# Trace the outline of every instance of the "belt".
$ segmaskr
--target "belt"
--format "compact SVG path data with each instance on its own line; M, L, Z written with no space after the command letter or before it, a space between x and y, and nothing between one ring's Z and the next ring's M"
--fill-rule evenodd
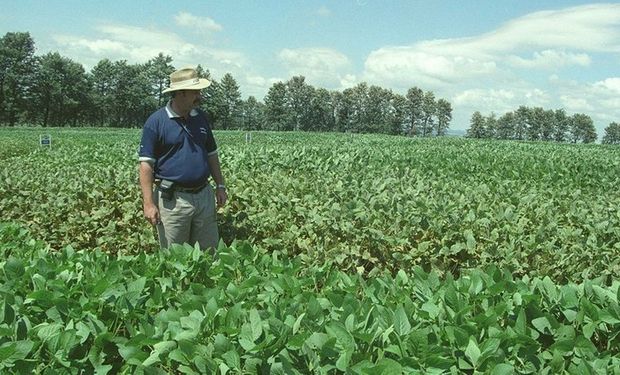
M174 183L173 188L174 191L184 192L194 194L201 192L208 184L208 182L204 181L201 185L188 187L190 186L183 186L177 183ZM160 186L161 182L162 181L158 179L154 181L156 186Z
M176 191L190 193L194 194L198 193L204 189L207 185L207 183L205 183L200 186L194 187L187 187L175 186L174 189Z

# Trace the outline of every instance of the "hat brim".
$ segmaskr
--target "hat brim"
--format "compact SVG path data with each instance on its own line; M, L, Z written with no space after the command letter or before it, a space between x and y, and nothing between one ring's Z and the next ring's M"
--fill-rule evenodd
M182 90L201 90L210 86L211 84L212 83L208 80L203 78L200 78L197 83L191 82L193 83L183 84L183 83L175 85L171 85L171 87L169 87L163 90L162 93L164 93Z

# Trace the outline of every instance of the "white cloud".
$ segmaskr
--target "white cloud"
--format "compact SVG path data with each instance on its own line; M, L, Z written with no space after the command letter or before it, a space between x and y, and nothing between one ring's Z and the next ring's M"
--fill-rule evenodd
M235 68L240 69L247 64L247 59L243 53L237 51L201 46L188 42L176 34L166 30L146 28L115 24L104 24L94 28L100 34L94 38L66 35L56 35L52 37L63 53L76 58L88 67L92 67L102 58L108 58L112 60L127 60L131 63L143 63L162 53L173 57L175 66L181 66L202 64L212 71L222 71L222 74Z
M494 31L474 37L423 41L409 46L398 46L384 47L371 52L365 63L365 79L378 83L394 84L400 82L405 86L413 84L424 85L431 89L440 87L457 82L474 82L481 77L487 78L491 75L508 79L511 69L516 67L526 69L552 68L557 69L564 66L588 66L591 62L590 57L583 51L620 53L620 4L594 4L553 11L537 12L511 21ZM520 56L533 56L529 60Z
M259 75L249 73L240 76L240 86L242 86L242 93L246 96L254 96L257 100L262 100L270 88L274 83L283 81L283 78L277 78L273 77L267 78Z
M392 88L402 92L413 86L434 91L437 97L447 98L453 102L454 129L466 128L473 111L501 114L514 110L520 105L539 106L550 109L564 108L571 113L585 113L591 115L600 129L611 118L620 119L619 95L620 91L620 78L610 78L597 82L568 83L564 81L574 73L575 69L597 69L597 59L607 59L620 53L620 4L592 4L564 9L536 12L513 20L490 32L469 37L421 41L408 45L382 47L369 52L361 79L370 83ZM547 81L541 81L541 76L548 76Z
M301 48L297 49L284 49L279 52L278 57L288 71L289 76L298 75L302 75L306 77L308 81L321 86L329 88L333 88L339 85L351 63L345 55L335 50L327 48Z
M386 82L393 84L432 86L434 87L453 83L471 77L487 74L493 74L496 69L496 61L470 56L454 55L438 53L413 46L415 47L385 47L371 53L367 59L365 65L366 70L365 75L369 81Z
M600 89L605 89L611 91L612 94L620 94L620 77L614 77L612 78L608 78L602 81L597 82L593 85Z
M202 32L215 32L220 31L224 28L212 19L208 17L201 17L195 16L187 12L179 12L174 18L177 25L184 27L191 28L197 31Z
M355 75L351 74L346 74L340 78L340 87L343 89L354 87L357 83L357 79Z
M485 35L479 39L480 43L494 50L502 51L523 48L543 48L550 47L557 48L576 49L585 51L620 52L620 34L618 28L620 24L620 4L591 4L558 10L536 12L509 22L495 32Z
M594 110L594 106L590 104L588 99L583 97L580 93L575 94L568 94L560 96L560 101L563 107L567 109L570 112L574 113L581 112L586 112Z
M558 92L562 103L569 111L578 112L591 111L592 116L598 116L603 113L611 114L616 120L620 119L620 107L619 103L620 85L620 77L611 77L592 83L586 83L574 81L560 81L556 82L556 89Z
M512 88L508 89L470 89L462 91L453 98L453 102L455 106L463 107L479 111L483 113L489 113L494 112L500 114L513 110L522 105L531 107L540 106L545 107L550 101L549 94L537 88Z
M532 59L528 59L517 56L509 56L507 59L508 64L515 67L532 69L539 68L552 69L563 66L573 65L586 66L590 65L591 61L590 57L586 54L582 53L571 53L562 51L550 50L539 51L535 52L534 51Z

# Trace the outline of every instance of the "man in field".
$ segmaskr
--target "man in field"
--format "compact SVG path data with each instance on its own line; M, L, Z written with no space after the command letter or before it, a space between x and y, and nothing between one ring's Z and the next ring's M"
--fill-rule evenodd
M224 205L227 199L226 189L220 167L216 143L204 112L199 109L201 98L201 90L209 86L211 81L199 77L194 68L184 68L170 74L170 86L162 92L170 92L172 97L165 107L159 109L148 118L144 126L139 152L140 183L143 197L144 216L152 225L156 225L161 248L166 248L173 244L188 243L194 245L197 241L201 249L215 248L219 241L215 202L220 206ZM211 177L216 185L215 192L209 181Z

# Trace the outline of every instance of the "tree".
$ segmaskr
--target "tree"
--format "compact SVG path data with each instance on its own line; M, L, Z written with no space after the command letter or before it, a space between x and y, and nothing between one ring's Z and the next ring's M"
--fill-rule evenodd
M83 119L82 115L88 110L87 97L89 87L85 72L82 65L62 56L56 52L47 54L39 58L35 74L35 84L33 88L34 98L40 104L39 117L43 126L64 126L68 124L75 126Z
M596 131L592 119L588 115L582 114L575 114L572 116L571 129L571 141L574 143L581 141L584 143L589 143L594 142L597 138Z
M111 110L108 114L110 126L117 127L138 127L142 126L145 120L155 108L155 100L152 95L152 89L146 73L145 65L134 65L128 64L126 60L121 60L113 63L112 75L113 73L111 92L112 100Z
M419 134L419 129L422 125L423 121L423 114L422 105L424 96L424 92L420 89L415 87L408 89L406 96L408 103L408 112L409 124L406 129L407 133L411 136L415 136Z
M214 126L218 119L219 114L223 111L223 99L221 96L220 84L211 75L209 69L205 70L200 64L196 67L196 71L199 78L203 78L208 80L212 83L207 88L202 91L203 95L203 99L200 108L206 112L210 125Z
M570 128L570 118L566 114L565 109L558 109L554 112L555 120L555 127L553 135L553 140L557 142L565 142Z
M540 107L536 107L528 110L528 121L527 136L528 140L532 140L533 141L541 139L542 132L544 119L544 109Z
M315 124L313 124L310 108L315 89L310 85L305 82L305 76L293 76L286 84L286 106L290 109L290 113L294 122L293 130L302 130L306 131L310 130L314 130Z
M486 134L485 133L485 119L479 111L474 112L470 121L470 127L466 133L466 137L473 138L484 138Z
M6 123L12 127L17 121L26 116L29 102L30 90L32 86L35 63L35 44L29 33L15 33L9 32L0 39L0 122Z
M349 107L344 94L338 91L335 91L330 94L334 119L334 131L342 132L346 132L349 121Z
M452 109L451 105L447 100L443 99L439 99L436 104L437 109L436 111L437 115L436 136L444 136L449 128L449 124L452 118Z
M615 122L611 122L605 129L605 134L602 140L603 145L604 144L620 144L620 124Z
M217 128L228 129L240 128L241 124L242 102L238 84L230 73L226 73L222 78L219 87L219 92L220 104L215 123Z
M314 94L312 98L310 107L311 115L311 120L313 124L313 130L318 131L335 131L335 124L334 107L332 101L333 97L330 92L323 88L320 88L315 90Z
M554 136L557 127L556 123L557 121L554 110L544 110L541 114L542 123L541 136L542 141L549 141L553 140Z
M369 120L367 114L369 90L368 86L364 81L352 88L345 89L343 92L343 102L346 107L346 120L345 131L360 132L366 132L370 127Z
M424 95L422 103L422 137L431 136L433 131L434 125L434 118L437 112L437 109L435 101L434 93L428 90Z
M286 92L286 85L281 82L275 82L269 90L265 98L265 116L266 124L264 128L274 130L292 130L293 126L292 117L291 113L287 107Z
M364 113L364 121L365 127L362 131L366 133L389 133L389 126L387 120L387 114L389 113L391 105L390 100L393 93L378 86L373 85L369 87Z
M116 77L114 65L109 59L105 59L98 62L98 63L91 71L89 77L88 75L92 87L91 98L94 108L94 115L96 123L100 126L104 126L109 125L110 120L107 114L111 113L114 104L114 97L113 97L116 84Z
M525 139L527 131L529 126L530 110L524 106L520 106L515 113L514 124L514 138L517 140L521 140Z
M497 121L498 123L497 117L495 113L491 113L491 115L485 118L484 119L484 130L483 134L484 134L483 138L494 138L496 137L497 127Z
M392 95L390 110L387 120L388 126L388 134L396 135L403 134L406 126L410 123L408 116L408 102L405 96L397 94Z
M512 112L508 112L498 118L497 122L497 126L496 130L495 137L499 139L511 139L514 137L515 119L515 114Z
M162 92L167 86L168 88L170 74L175 70L171 64L173 60L170 56L159 53L158 56L153 58L146 63L146 74L153 91L152 94L155 98L157 102L157 107L161 107L165 102L164 94Z
M254 96L250 96L247 100L242 103L242 128L245 130L261 130L263 126L264 120L264 104L258 102Z

